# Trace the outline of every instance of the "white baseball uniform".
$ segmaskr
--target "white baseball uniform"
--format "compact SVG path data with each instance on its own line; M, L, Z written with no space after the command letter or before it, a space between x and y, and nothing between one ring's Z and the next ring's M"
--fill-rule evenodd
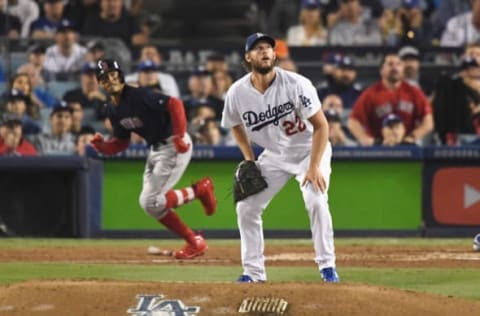
M276 193L294 176L299 184L309 217L315 252L315 260L320 270L326 267L335 267L335 255L332 222L328 204L328 194L314 191L312 184L301 185L309 166L312 145L313 127L308 119L322 109L317 93L310 80L298 74L275 67L276 76L269 87L263 94L253 87L250 73L236 81L227 92L222 119L222 127L229 128L243 124L250 141L264 148L264 150L256 162L268 184L268 188L237 203L236 208L238 224L241 238L241 254L244 273L256 280L266 280L264 261L264 242L262 222L262 213ZM331 146L328 142L319 166L326 183L328 191L330 172ZM292 212L297 211L295 206L290 206Z

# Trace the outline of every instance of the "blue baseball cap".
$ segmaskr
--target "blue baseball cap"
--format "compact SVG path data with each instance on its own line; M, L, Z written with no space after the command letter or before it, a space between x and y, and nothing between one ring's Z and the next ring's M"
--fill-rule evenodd
M304 9L312 9L319 8L321 5L319 0L302 0L301 3L301 8Z
M50 116L53 116L55 113L64 111L66 112L73 113L73 112L72 108L68 105L68 103L62 100L55 104L50 114Z
M153 61L151 60L145 60L140 63L139 63L137 67L137 71L156 71L159 69L159 65Z
M337 64L336 62L337 67L342 68L350 69L354 69L354 62L352 58L348 56L342 56L342 57L338 59Z
M62 19L58 25L57 29L57 33L60 32L64 32L68 30L75 31L76 31L74 26L72 22L70 20L66 19Z
M257 32L258 33L254 33L247 37L245 47L245 52L247 52L251 50L255 45L258 41L263 40L269 43L274 49L275 45L275 39L272 37L266 34Z
M213 74L209 71L203 66L198 66L192 71L191 75L194 76L209 76Z
M326 64L330 64L337 65L339 62L343 57L343 55L339 53L327 53L327 54L323 56L323 62Z
M383 120L382 123L382 127L391 126L398 123L403 123L402 119L397 115L393 113L389 113Z
M410 9L419 7L420 3L420 1L418 0L402 0L402 5L407 8Z

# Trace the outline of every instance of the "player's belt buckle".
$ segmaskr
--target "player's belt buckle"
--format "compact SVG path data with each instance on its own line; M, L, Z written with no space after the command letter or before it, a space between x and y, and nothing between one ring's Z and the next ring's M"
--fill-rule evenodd
M161 147L167 144L168 143L164 140L160 141L156 143L151 145L151 149L152 151L156 151L160 150Z

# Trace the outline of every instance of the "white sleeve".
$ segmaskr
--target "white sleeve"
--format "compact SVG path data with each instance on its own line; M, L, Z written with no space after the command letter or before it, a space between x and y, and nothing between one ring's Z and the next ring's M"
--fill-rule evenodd
M221 126L225 128L230 128L242 124L242 120L238 111L238 104L235 97L234 89L230 88L227 92L224 103L224 107L221 122Z
M22 37L28 37L30 29L30 24L34 21L39 17L39 8L38 4L34 1L26 1L22 3L21 2L22 8L22 14L25 18L22 22L21 38Z
M465 36L464 31L459 24L458 22L457 24L458 19L454 17L449 20L445 29L442 34L440 44L440 46L445 47L450 47L461 46L464 41L465 41L464 36ZM460 29L462 31L457 31Z
M318 97L317 92L311 81L301 76L297 81L296 98L296 111L299 116L303 119L308 119L320 110L321 110L321 103Z

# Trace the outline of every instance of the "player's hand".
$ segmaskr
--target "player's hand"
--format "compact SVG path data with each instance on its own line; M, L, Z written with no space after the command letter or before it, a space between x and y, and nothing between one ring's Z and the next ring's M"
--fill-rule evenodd
M326 189L326 184L325 180L320 172L318 168L309 168L303 180L301 185L302 187L309 183L311 184L316 192L320 192L325 193Z
M181 136L175 135L172 140L173 143L178 154L179 153L184 153L188 151L190 147L190 144L185 143L185 142Z
M97 132L93 137L90 142L91 146L98 152L101 152L104 144L104 139L103 135Z

